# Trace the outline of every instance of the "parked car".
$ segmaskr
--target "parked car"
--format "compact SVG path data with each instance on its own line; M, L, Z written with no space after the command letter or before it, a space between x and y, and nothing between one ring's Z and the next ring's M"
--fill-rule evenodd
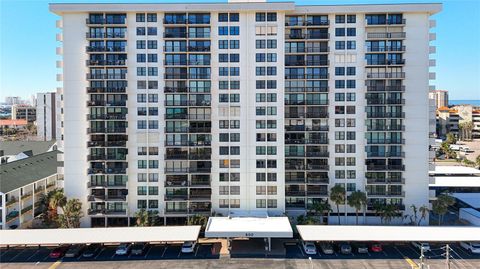
M355 249L358 254L367 254L369 252L368 247L365 243L355 243L354 246Z
M302 244L304 250L307 255L313 255L317 254L317 252L315 244L312 242L305 242L305 240Z
M85 245L74 245L69 248L69 250L65 253L65 257L69 258L73 258L78 257L85 248Z
M429 243L425 242L414 242L416 241L412 242L412 245L420 250L424 249L422 250L425 252L427 252L431 250Z
M480 243L478 242L461 242L460 245L463 248L469 252L469 253L474 254L480 254Z
M101 249L101 245L99 244L92 244L88 245L82 255L82 257L89 258L95 257L100 251Z
M327 255L331 255L335 253L334 252L333 245L331 243L327 242L322 242L320 245L320 247L323 253Z
M134 255L143 255L146 250L148 246L148 243L134 243L131 249L131 254Z
M132 245L131 243L121 243L117 248L115 254L120 256L124 255L128 255L130 252Z
M371 251L376 253L384 251L383 250L382 245L379 243L373 243L370 245L370 249Z
M63 257L68 250L69 249L69 245L62 245L58 247L54 249L53 249L49 255L50 258L59 258Z
M181 250L182 253L193 253L194 251L195 245L196 247L196 242L194 241L187 241L183 243Z
M337 247L339 252L340 253L346 255L351 254L352 250L352 249L349 243L345 242L340 242Z

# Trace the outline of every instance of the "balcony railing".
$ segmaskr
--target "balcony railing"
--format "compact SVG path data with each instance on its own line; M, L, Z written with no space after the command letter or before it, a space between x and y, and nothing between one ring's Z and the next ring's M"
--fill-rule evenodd
M126 91L126 87L87 87L87 93L125 93Z
M386 46L382 47L378 46L367 46L366 51L369 52L403 52L406 50L406 46Z
M94 19L86 18L86 24L95 25L101 25L105 24L112 25L119 25L124 24L126 23L126 19L124 16L123 18L119 18L113 21L108 21L104 18L96 18Z
M126 51L126 47L124 46L115 46L111 47L101 46L87 46L86 48L86 52L124 52Z
M367 144L405 144L405 139L400 139L401 138L397 139L367 139Z
M86 65L89 66L125 66L126 64L126 60L90 60L86 60Z
M300 191L286 190L285 193L286 196L304 196L306 195L306 191Z
M387 20L380 22L374 22L366 20L366 25L369 26L376 26L393 25L405 25L406 23L406 19L387 19Z
M403 171L405 170L405 166L403 165L366 165L367 169L367 171L383 171L381 170L389 171L393 170L398 171Z
M391 39L389 38L395 39L400 38L404 38L406 37L406 33L404 32L392 32L388 33L367 33L367 38L370 39Z
M172 194L166 193L164 197L165 202L166 201L177 200L187 200L188 198L188 194L186 193L180 193Z
M405 113L403 112L367 112L367 117L370 118L403 118L405 117Z
M403 125L367 125L367 131L405 131L405 126Z
M390 98L377 98L367 97L367 104L370 105L379 105L392 104L396 105L405 104L405 99L401 98L396 99Z
M391 191L379 192L371 192L367 190L367 196L370 197L374 197L378 196L383 197L381 196L390 197L403 197L405 196L405 192L404 191L396 192Z
M126 37L126 33L125 32L121 32L103 33L98 33L92 32L94 33L88 33L87 31L86 36L86 38L89 39L94 39L113 38L122 38L122 39Z
M405 178L367 178L367 184L405 184Z
M367 91L371 91L375 92L380 91L393 91L404 92L405 90L405 86L367 86Z

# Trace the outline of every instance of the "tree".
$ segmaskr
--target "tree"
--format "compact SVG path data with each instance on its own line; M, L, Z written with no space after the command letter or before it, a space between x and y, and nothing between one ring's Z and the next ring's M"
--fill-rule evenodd
M60 214L59 217L58 221L60 225L60 227L65 228L79 228L80 226L80 220L83 216L82 205L79 199L70 199L62 206L62 210L63 214Z
M135 215L135 220L136 218L135 224L140 227L153 226L158 225L159 221L158 215L158 211L150 210L146 211L148 210L142 208L142 209L136 212Z
M346 193L345 188L341 185L336 185L330 189L330 200L335 203L337 210L338 222L339 226L341 223L340 219L339 206L340 204L344 204L345 203L345 199Z
M465 122L461 122L459 125L459 139L462 140L471 140L472 138L473 125L472 121L467 121Z
M393 219L393 218L397 217L398 214L397 205L393 204L382 204L378 203L374 205L375 211L378 216L380 216L382 225L383 224L390 224Z
M51 228L55 228L59 226L58 217L58 210L65 202L66 204L66 199L63 193L63 189L54 189L46 194L42 194L40 198L40 205L41 217L44 225Z
M441 225L443 221L443 218L446 213L448 213L448 208L454 204L455 202L454 198L448 193L444 193L437 196L437 199L432 202L432 212L438 216L438 225Z
M422 220L425 220L427 216L429 211L430 211L428 207L425 205L424 205L419 208L419 213L420 211L421 216L417 224L419 226L421 224Z
M442 142L440 149L440 152L445 155L445 158L448 159L452 159L456 158L456 153L450 148L450 144L446 142Z
M457 140L457 139L453 133L447 133L446 139L445 143L446 141L449 145L452 144L456 144Z
M415 225L417 224L418 216L418 210L416 206L416 205L413 204L409 207L412 209L413 213L414 214L410 216L410 223L411 225Z
M367 198L365 193L359 190L357 190L350 195L347 200L349 206L356 209L356 225L358 225L358 215L359 211L363 209L366 206L367 202Z
M476 166L479 167L480 167L480 154L478 155L477 156L475 160Z
M320 218L320 223L323 224L324 222L324 214L329 212L331 211L331 207L329 203L325 201L319 201L321 202L317 202L312 205L312 209L316 215L319 214Z
M204 215L199 215L197 214L188 218L188 225L200 225L202 230L205 229L206 226L208 221L208 217Z

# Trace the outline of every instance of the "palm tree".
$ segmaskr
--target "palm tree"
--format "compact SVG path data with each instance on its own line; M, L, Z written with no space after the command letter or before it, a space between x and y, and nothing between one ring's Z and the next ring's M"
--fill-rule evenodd
M428 215L429 209L427 206L424 205L419 208L419 213L420 211L421 216L419 220L417 225L419 226L421 224L422 220L426 219L427 215Z
M418 216L418 210L416 206L416 205L413 204L409 207L411 208L413 212L413 216L410 216L410 223L411 225L415 225L417 224Z
M367 201L366 193L359 190L356 191L351 193L351 195L347 198L347 202L349 206L355 208L356 212L356 225L358 225L358 215L359 211L363 209L366 205Z
M63 214L59 214L59 219L60 227L65 228L79 228L80 226L80 220L83 216L82 206L81 202L77 199L69 199L62 207Z
M315 214L319 214L320 218L320 223L323 224L324 224L324 214L329 212L331 211L331 207L329 203L325 201L319 201L321 202L314 203L312 206L312 210L313 210Z
M432 202L432 210L438 217L438 224L439 226L443 222L443 218L446 213L448 213L448 207L453 205L455 203L455 199L449 194L447 193L443 193L445 194L440 194L437 198L437 199Z
M394 217L395 218L397 215L397 206L393 204L387 204L383 206L381 218L383 219L386 224L390 224Z
M208 221L208 217L204 215L197 215L199 214L192 216L188 218L188 225L200 225L202 230L205 229L206 226Z
M136 212L135 214L136 222L136 226L144 227L146 226L150 226L149 218L149 214L143 207L142 209Z
M480 167L480 154L478 155L477 156L475 160L476 166Z
M330 193L330 200L335 203L337 210L338 222L339 226L341 224L339 210L339 205L345 203L345 199L346 193L345 189L342 185L338 184L331 188Z

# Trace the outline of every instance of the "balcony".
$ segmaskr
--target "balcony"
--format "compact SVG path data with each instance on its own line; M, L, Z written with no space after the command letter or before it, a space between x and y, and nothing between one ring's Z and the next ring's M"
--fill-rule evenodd
M106 197L104 194L91 194L93 195L88 195L87 199L88 199L89 202L102 201L104 201Z
M204 154L198 153L190 153L188 157L189 160L210 160L211 158L211 153L202 153Z
M86 52L126 52L126 47L124 46L115 46L111 47L101 46L86 46Z
M87 87L87 93L125 93L126 91L126 87Z
M306 195L306 191L302 190L304 191L298 190L286 190L285 192L285 196L304 196Z
M211 167L190 167L189 170L190 173L210 173L211 171Z
M87 212L88 215L100 215L105 214L106 210L103 208L97 208L95 209L89 208Z
M87 120L125 120L127 116L126 114L87 114Z
M185 24L187 23L187 19L186 18L183 18L179 19L163 19L163 24L174 24L172 25L181 24Z
M367 118L405 118L405 113L403 112L367 112Z
M378 92L378 91L382 92L387 91L387 92L391 91L396 92L404 92L405 90L405 86L367 86L367 91Z
M119 17L112 20L108 20L105 18L86 18L86 24L89 25L101 25L105 24L110 25L121 25L126 23L126 17Z
M105 212L106 215L126 215L126 209L106 209Z
M164 92L169 93L185 93L189 91L189 88L187 87L164 87Z
M374 197L405 197L405 192L403 191L396 191L372 192L367 190L367 195L369 198Z
M329 152L306 152L306 156L309 157L329 157Z
M366 165L367 169L367 171L403 171L405 170L405 166L403 165Z
M367 139L367 144L405 144L405 139Z
M405 131L405 126L403 125L367 125L367 131Z
M366 52L402 52L406 51L406 46L382 46L384 47L378 46L367 46L366 48Z
M285 34L285 36L286 41L288 39L305 39L306 35L305 33L289 33Z
M188 209L187 208L181 209L173 209L165 208L165 214L168 215L186 215L188 213Z
M166 193L164 197L165 202L166 201L181 200L187 200L188 198L188 194L185 188L185 191L172 193Z
M87 73L86 75L86 79L89 80L103 80L107 79L120 80L126 79L126 74L95 74Z
M373 158L378 157L382 158L395 157L405 157L405 152L367 152L367 156L368 158L373 157Z
M307 33L306 38L307 39L329 39L330 36L329 33Z
M105 106L105 101L103 100L90 100L92 101L87 101L86 105L89 107L94 106Z
M386 65L404 65L405 63L405 59L398 59L394 60L387 60L371 61L367 61L366 65L369 66Z
M211 184L210 179L191 179L190 186L195 187L210 187Z
M170 180L172 179L167 179L165 182L165 187L186 187L188 186L188 182L187 179L182 180L180 179Z
M406 19L400 19L394 18L396 19L388 19L384 21L378 22L374 22L366 20L366 26L378 26L395 25L405 25L406 23Z
M174 73L173 74L171 73L165 73L164 75L164 79L173 79L182 80L186 80L188 77L187 73L178 74Z
M320 178L308 178L307 181L308 184L329 184L329 179L328 177L322 178L318 177Z
M164 32L164 33L163 37L166 38L187 38L187 32Z
M367 33L367 39L402 39L406 37L406 33L404 32L387 32L385 33Z
M211 48L210 46L188 46L187 49L190 52L209 52Z
M86 65L89 66L126 66L126 60L90 60L86 60Z
M367 178L367 184L405 184L405 178Z
M367 101L367 105L398 105L405 104L405 99L401 98L396 99L390 98L380 98L370 97L366 97Z
M89 39L95 39L114 38L118 38L125 39L126 35L126 32L120 32L102 33L98 33L92 32L94 33L88 33L87 31L86 36L86 38Z
M307 190L306 195L311 197L312 196L319 196L324 197L328 196L328 191L326 190Z

